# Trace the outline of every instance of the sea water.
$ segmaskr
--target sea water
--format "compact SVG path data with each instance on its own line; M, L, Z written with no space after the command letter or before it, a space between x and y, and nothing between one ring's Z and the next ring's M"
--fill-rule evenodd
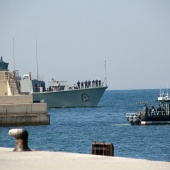
M28 143L29 147L33 150L38 150L57 151L90 154L92 153L92 144L94 141L99 142L106 142L114 144L114 156L135 158L164 161L170 161L170 125L159 125L137 126L132 126L127 122L126 113L129 112L136 112L138 108L136 103L149 101L153 106L157 105L156 101L160 91L157 89L152 90L106 90L98 106L97 107L83 108L71 108L47 109L50 116L50 126L34 126L12 127L0 127L0 147L15 147L15 138L8 136L8 131L13 128L24 128L29 132Z

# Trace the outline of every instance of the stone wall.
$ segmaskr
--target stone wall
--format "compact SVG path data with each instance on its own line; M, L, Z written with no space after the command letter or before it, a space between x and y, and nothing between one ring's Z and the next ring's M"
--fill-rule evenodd
M0 115L0 125L1 127L12 126L30 126L35 125L33 126L40 125L49 125L50 123L50 116L47 114L19 114L17 115L9 114L7 115Z
M43 114L47 113L47 104L45 103L26 103L24 104L0 104L0 112L1 116L3 114Z

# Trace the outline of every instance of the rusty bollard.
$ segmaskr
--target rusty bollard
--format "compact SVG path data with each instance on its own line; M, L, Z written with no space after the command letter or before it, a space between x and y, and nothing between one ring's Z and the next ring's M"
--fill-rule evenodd
M22 129L13 129L9 130L9 135L15 137L16 139L16 143L15 141L16 145L14 151L31 151L28 146L28 132L26 130Z

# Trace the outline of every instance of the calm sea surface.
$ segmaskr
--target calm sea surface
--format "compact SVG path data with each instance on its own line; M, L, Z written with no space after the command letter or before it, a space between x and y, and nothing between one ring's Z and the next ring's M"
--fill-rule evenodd
M114 155L120 157L126 157L165 161L170 161L170 125L133 126L129 125L125 116L127 112L137 111L136 102L139 101L150 101L155 106L157 105L156 100L159 95L159 90L152 90L107 90L104 94L98 106L99 107L85 108L73 108L51 109L48 110L51 120L51 124L48 126L34 126L12 127L0 127L0 147L15 147L15 142L14 138L8 135L8 131L13 128L25 128L29 133L29 139L28 144L31 149L38 150L59 151L80 153L91 154L92 146L93 141L114 143Z

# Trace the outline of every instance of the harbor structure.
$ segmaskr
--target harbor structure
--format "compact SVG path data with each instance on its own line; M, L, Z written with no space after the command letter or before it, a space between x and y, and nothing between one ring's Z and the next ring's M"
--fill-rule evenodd
M50 123L50 117L47 112L47 104L45 103L33 103L33 96L31 95L22 95L20 94L19 85L19 76L18 71L14 70L15 71L9 71L8 68L8 63L4 62L1 56L0 65L0 126L19 126L40 125L49 125Z

